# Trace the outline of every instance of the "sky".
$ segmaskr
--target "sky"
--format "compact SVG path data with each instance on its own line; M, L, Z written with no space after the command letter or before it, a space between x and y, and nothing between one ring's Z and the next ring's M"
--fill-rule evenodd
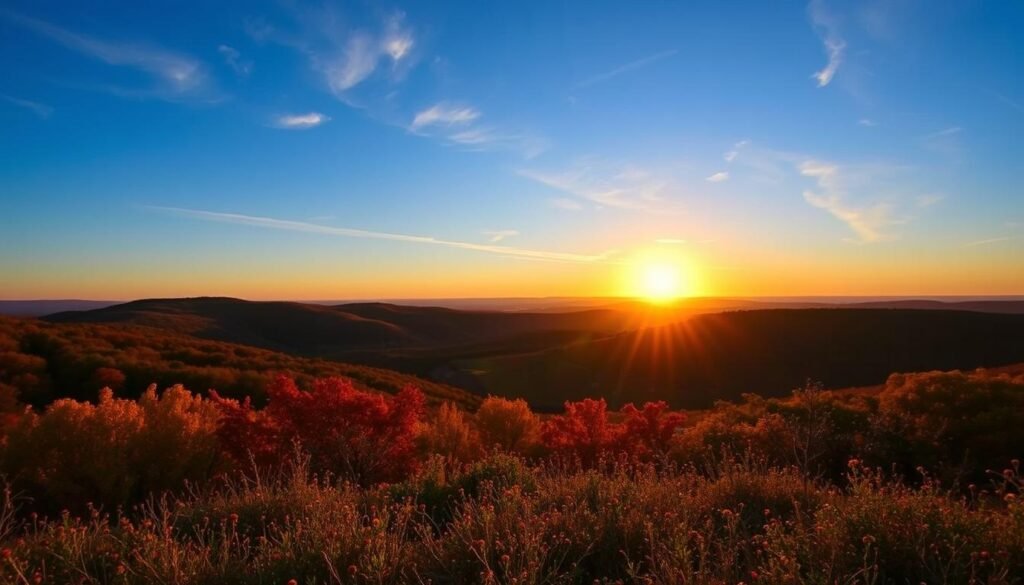
M662 263L680 267L686 294L727 296L894 295L1024 295L1024 21L1024 3L1010 1L614 2L597 1L371 3L367 2L64 2L13 0L0 6L0 298L131 298L218 295L260 299L331 299L622 295L636 290L637 267Z

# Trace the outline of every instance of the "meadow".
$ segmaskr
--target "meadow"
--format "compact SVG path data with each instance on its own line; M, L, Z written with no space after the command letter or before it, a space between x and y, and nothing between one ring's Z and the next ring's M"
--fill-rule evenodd
M611 411L603 400L570 401L559 414L538 416L523 401L489 397L472 410L449 403L432 404L412 385L391 395L360 388L345 378L320 378L301 384L282 374L268 383L265 405L174 387L159 392L154 385L133 400L103 389L95 402L61 398L41 410L6 406L0 466L8 483L0 524L0 581L11 583L708 583L1017 583L1024 574L1024 509L1018 499L1022 485L1017 452L1024 443L1024 376L983 371L894 374L878 393L832 393L810 384L783 400L753 396L706 411L677 411L658 401Z

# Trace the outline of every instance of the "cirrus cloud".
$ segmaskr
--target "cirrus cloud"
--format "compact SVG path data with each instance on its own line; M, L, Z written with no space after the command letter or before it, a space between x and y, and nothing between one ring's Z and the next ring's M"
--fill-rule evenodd
M416 113L410 125L411 130L417 130L426 127L436 125L452 126L471 123L480 117L480 112L472 107L452 105L442 102Z
M328 116L318 112L311 112L304 114L288 114L277 117L274 121L273 125L278 128L287 129L308 129L316 127L330 120Z

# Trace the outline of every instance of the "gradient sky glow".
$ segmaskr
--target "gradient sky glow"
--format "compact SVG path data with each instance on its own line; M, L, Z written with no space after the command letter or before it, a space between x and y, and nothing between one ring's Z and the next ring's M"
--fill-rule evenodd
M694 295L1024 295L1024 3L1008 1L721 2L423 2L400 4L263 2L63 2L14 0L0 8L0 298L127 298L202 295L303 299L613 295L629 293L635 259L654 256L682 264Z

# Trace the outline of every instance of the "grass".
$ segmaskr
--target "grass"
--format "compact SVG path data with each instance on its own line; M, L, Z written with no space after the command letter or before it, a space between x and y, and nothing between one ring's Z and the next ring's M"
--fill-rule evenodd
M110 514L96 509L84 517L22 518L13 512L17 502L8 495L1 524L0 581L7 583L152 583L183 584L472 583L506 584L615 582L721 584L1019 583L1024 572L1024 509L1017 500L1020 484L1014 468L990 488L961 497L927 480L914 488L854 462L843 487L815 482L791 468L773 468L752 458L732 459L705 469L669 468L611 460L587 470L570 463L531 464L510 455L494 455L467 467L434 458L405 483L364 488L312 475L302 463L272 477L240 476L187 496L156 499L134 509Z

